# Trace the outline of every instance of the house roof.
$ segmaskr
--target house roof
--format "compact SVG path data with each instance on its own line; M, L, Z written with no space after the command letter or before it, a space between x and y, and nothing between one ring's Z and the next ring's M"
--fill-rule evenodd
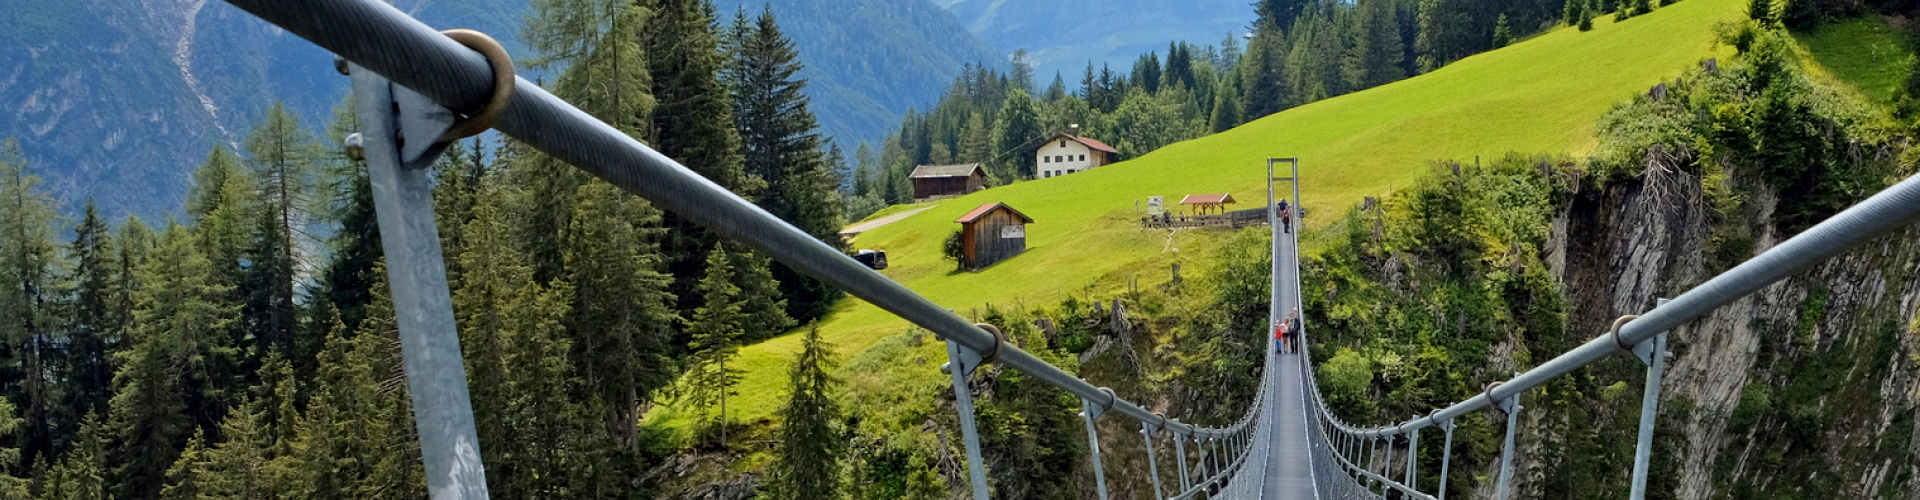
M1237 203L1229 194L1223 193L1221 194L1202 194L1188 195L1183 198L1179 204L1183 205L1225 204Z
M1086 146L1091 149L1111 153L1117 154L1117 150L1110 146L1098 140L1066 133L1060 133L1055 135L1054 139L1065 139L1072 140Z
M966 177L974 174L980 167L979 163L951 165L927 165L917 166L910 175L910 178Z
M1003 203L996 202L981 205L955 221L959 223L970 223L1000 207L1005 207L1007 211L1020 219L1025 223L1033 223L1034 220L1018 211Z

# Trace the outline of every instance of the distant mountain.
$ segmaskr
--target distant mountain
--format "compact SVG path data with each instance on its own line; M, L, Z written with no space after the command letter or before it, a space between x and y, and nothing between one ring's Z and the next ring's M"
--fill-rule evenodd
M10 0L0 11L0 57L0 137L15 136L47 185L70 209L91 195L108 214L153 216L180 208L194 166L202 162L215 143L235 147L274 100L284 101L308 127L318 129L346 93L347 79L333 72L330 54L218 0ZM809 92L826 133L837 137L850 152L861 140L880 142L909 106L931 106L965 62L1000 62L1000 55L966 31L950 13L925 0L774 0L772 4L808 67ZM514 39L528 10L528 0L397 0L396 5L432 26L473 28L496 36L516 56L531 55ZM758 9L762 2L719 1L724 23L740 5Z
M1143 53L1165 50L1170 41L1185 41L1198 44L1218 44L1225 36L1245 33L1255 18L1251 0L1108 0L1097 2L1062 0L940 0L970 31L1006 55L1025 48L1034 66L1036 85L1044 88L1058 71L1074 90L1088 61L1097 67L1110 62L1117 71L1130 71L1133 60Z
M193 167L204 160L215 143L236 146L274 100L283 100L309 127L318 128L345 94L347 79L333 71L331 55L224 2L204 0L84 0L12 0L0 13L0 47L0 86L0 136L18 137L35 170L70 209L89 196L97 198L109 215L153 215L180 207ZM402 0L397 4L432 25L469 27L492 33L514 33L525 0ZM509 50L520 49L509 38Z
M861 140L871 142L875 149L898 124L908 107L928 108L936 102L967 62L1005 69L1005 56L969 32L951 13L926 0L715 0L723 23L731 23L734 13L744 7L752 17L764 6L770 5L786 34L793 39L806 69L799 75L809 79L808 92L825 133L835 138L850 154Z

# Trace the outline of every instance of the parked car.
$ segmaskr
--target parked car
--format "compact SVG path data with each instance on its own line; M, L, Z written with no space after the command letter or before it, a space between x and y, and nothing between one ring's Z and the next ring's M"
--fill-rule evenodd
M887 269L888 265L885 251L881 250L861 249L852 256L855 260L868 267L875 270Z

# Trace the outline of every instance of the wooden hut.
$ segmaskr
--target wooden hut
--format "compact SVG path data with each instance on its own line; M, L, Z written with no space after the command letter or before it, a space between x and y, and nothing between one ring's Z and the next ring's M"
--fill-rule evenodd
M1230 194L1202 194L1188 195L1181 200L1180 205L1194 207L1194 215L1204 215L1211 212L1216 214L1225 213L1225 205L1237 203Z
M978 163L958 165L944 165L940 166L926 165L916 167L910 175L916 202L920 202L949 197L964 195L984 188L984 173Z
M1025 225L1035 221L1003 203L990 203L979 206L955 221L962 225L961 233L962 255L960 264L963 269L972 270L983 268L1023 252L1026 248Z

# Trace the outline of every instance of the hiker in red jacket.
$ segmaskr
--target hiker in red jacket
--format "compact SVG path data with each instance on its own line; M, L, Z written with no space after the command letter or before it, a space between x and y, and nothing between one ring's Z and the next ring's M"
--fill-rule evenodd
M1275 352L1280 353L1284 352L1285 341L1288 327L1286 322L1282 321L1274 321L1274 328Z

